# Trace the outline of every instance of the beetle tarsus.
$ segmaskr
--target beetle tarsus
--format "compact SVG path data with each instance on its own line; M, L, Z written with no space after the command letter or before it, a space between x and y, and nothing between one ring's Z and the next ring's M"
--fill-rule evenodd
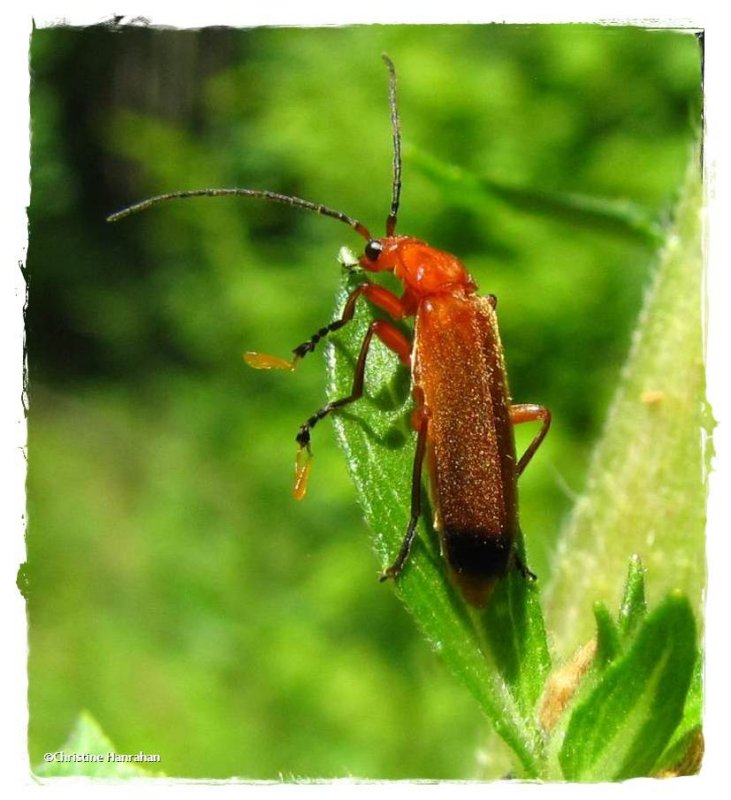
M416 525L418 521L418 515L411 518L403 541L398 555L393 564L383 571L379 578L380 582L397 578L401 572L410 554L412 544L415 537L416 529Z
M305 422L300 428L296 436L296 441L300 448L301 449L309 448L311 436L310 435L310 431L311 425Z
M524 579L529 580L532 582L537 580L538 576L529 569L522 561L519 556L515 555L515 565L517 569L520 573Z

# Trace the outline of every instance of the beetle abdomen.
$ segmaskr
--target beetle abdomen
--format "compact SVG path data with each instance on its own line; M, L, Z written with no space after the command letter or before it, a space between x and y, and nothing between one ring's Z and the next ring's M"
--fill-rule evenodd
M442 532L444 553L453 571L458 575L464 575L485 580L501 577L506 573L510 561L512 546L511 538L506 536L496 536L489 531L478 529L462 529L448 528Z
M479 608L485 605L497 580L506 574L510 566L512 555L512 538L504 536L497 536L488 531L480 529L462 529L448 528L441 532L442 546L453 580L469 603Z

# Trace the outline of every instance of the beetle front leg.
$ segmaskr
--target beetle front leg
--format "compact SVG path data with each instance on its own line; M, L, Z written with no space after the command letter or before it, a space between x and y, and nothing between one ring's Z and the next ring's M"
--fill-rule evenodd
M340 318L321 328L306 341L296 347L293 351L293 358L289 360L276 356L255 352L248 352L244 353L244 359L248 365L256 369L278 369L292 371L296 368L297 363L306 355L314 350L319 341L326 336L338 330L352 320L358 298L363 295L367 296L372 293L373 284L365 283L353 290L347 299Z
M255 352L244 352L244 360L250 366L256 369L274 369L292 371L296 368L298 362L314 349L321 339L343 327L353 319L358 298L362 296L376 306L384 310L396 319L401 319L405 314L402 301L394 294L380 285L369 283L364 283L355 288L347 299L340 318L321 328L307 340L293 349L293 358L289 360L277 356ZM384 340L385 344L395 350L403 362L400 341L395 349L388 342Z

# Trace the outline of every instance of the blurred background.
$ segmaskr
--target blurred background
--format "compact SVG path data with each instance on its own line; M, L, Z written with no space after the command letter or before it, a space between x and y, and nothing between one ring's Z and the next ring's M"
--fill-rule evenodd
M495 197L476 210L463 205L420 167L419 152L507 187L631 202L661 223L668 218L701 127L701 44L691 33L602 26L493 26L174 30L102 27L38 29L31 38L32 198L29 219L27 342L29 390L28 563L30 762L61 746L79 712L89 710L121 752L158 752L169 776L274 779L283 777L450 778L491 777L480 750L488 728L470 697L430 651L389 587L376 582L379 567L329 423L317 428L310 494L302 504L290 499L296 428L324 401L323 357L311 355L294 375L254 372L241 362L244 349L285 355L330 319L341 278L336 256L341 244L360 249L360 238L333 220L247 199L202 199L168 204L110 226L104 216L145 196L178 189L239 185L297 194L359 217L377 235L382 232L390 196L391 146L384 51L397 63L405 157L400 230L459 255L485 292L496 293L513 397L550 406L555 427L521 483L522 517L532 569L549 580L556 535L577 494L625 355L657 249L651 234L597 226Z

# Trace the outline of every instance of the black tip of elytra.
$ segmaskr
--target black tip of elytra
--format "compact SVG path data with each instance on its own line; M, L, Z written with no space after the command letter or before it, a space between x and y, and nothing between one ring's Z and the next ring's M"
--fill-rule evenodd
M444 534L444 545L447 561L457 575L486 580L502 577L507 572L511 557L512 543L507 536L479 529L464 529L448 528Z

